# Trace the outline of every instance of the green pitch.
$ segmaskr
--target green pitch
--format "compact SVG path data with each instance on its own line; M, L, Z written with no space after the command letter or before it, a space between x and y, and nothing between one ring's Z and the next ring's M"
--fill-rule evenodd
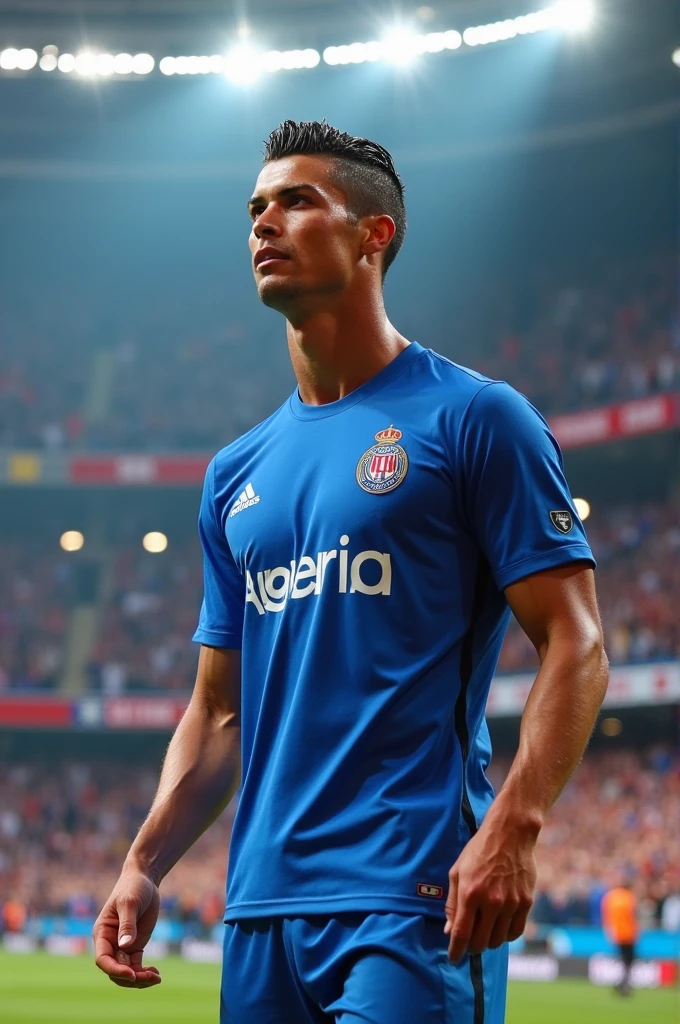
M192 964L176 959L157 962L164 979L160 987L143 991L118 990L85 958L60 958L37 954L28 956L0 954L0 1022L7 1024L162 1024L217 1024L219 969L212 965ZM671 1024L680 1020L678 994L672 991L638 992L628 1001L620 1000L607 990L596 989L583 982L560 982L551 984L511 984L506 1024Z

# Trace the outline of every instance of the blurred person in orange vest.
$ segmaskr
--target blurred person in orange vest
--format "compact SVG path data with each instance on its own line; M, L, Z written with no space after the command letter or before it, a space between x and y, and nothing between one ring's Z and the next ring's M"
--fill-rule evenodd
M617 947L624 970L623 979L615 988L622 995L627 996L631 994L630 976L636 954L635 945L638 937L637 900L630 881L625 880L607 891L603 898L601 907L603 926L610 941Z
M2 907L2 923L5 931L12 933L19 933L23 932L26 922L27 915L25 906L17 900L7 900Z

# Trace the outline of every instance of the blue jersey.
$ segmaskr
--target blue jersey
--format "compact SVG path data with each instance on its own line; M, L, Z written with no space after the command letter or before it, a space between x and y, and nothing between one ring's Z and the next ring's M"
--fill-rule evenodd
M492 381L413 343L371 380L337 402L316 406L302 404L297 392L268 419L219 453L208 468L198 524L204 551L205 596L195 640L210 646L242 649L242 789L232 835L228 877L227 919L350 911L443 914L448 871L490 806L494 791L484 775L491 754L484 710L509 614L503 589L525 576L578 560L594 562L565 481L559 449L541 415L506 383Z

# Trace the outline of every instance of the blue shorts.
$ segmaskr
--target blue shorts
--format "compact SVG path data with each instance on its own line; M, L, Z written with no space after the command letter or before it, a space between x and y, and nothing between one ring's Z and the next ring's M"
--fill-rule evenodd
M221 997L221 1024L449 1024L504 1024L507 977L507 946L451 964L447 955L448 940L443 931L443 920L389 913L342 913L335 916L321 916L240 920L226 924Z

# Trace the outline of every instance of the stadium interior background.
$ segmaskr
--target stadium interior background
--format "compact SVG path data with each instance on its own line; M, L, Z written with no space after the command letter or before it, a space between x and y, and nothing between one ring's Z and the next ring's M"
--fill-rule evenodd
M587 502L612 678L610 693L588 753L540 841L539 891L526 938L516 945L515 976L579 974L608 983L617 971L601 926L599 900L618 872L630 877L639 898L644 935L636 984L653 987L672 980L680 948L680 323L678 303L678 100L680 28L673 0L599 0L587 31L551 30L414 58L284 70L239 83L222 74L162 74L157 64L164 55L225 53L231 46L312 50L380 37L394 25L424 34L513 18L541 8L530 0L341 3L301 0L218 2L0 2L0 933L6 950L81 951L152 795L163 751L190 693L197 654L190 640L201 599L201 569L196 520L203 470L215 451L268 415L293 388L282 323L258 303L248 259L246 202L261 160L262 141L282 118L321 119L388 146L405 180L409 226L405 247L387 278L387 310L403 334L524 391L551 422L562 445L572 493ZM157 948L208 958L220 926L231 808L167 879ZM497 782L510 762L535 658L516 626L510 628L489 708ZM106 75L12 67L11 48L33 48L37 59L88 50L153 54L156 67L146 75Z

